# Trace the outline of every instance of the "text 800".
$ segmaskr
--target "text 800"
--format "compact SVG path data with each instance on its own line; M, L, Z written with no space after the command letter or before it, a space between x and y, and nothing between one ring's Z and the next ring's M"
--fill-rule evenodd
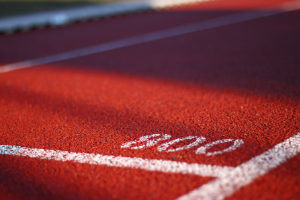
M223 140L218 140L199 147L197 149L195 152L197 154L203 154L207 156L210 156L224 153L229 152L235 150L240 147L244 144L243 140L239 139L233 140L235 139L221 139ZM157 147L157 150L161 152L163 151L168 152L173 152L190 149L190 148L195 147L204 142L205 142L206 138L201 136L189 136L185 137L172 140L168 142L162 144ZM120 148L140 149L153 146L157 144L160 140L161 141L167 140L171 138L171 135L165 134L152 134L154 135L149 135L140 137L139 140L132 141L125 143ZM233 142L233 144L229 147L225 149L218 151L211 152L207 152L210 148L216 145L224 143L228 143L229 142ZM192 140L192 142L186 145L172 149L170 147L175 144L179 142L185 140ZM146 144L139 145L137 144L140 143L144 143Z

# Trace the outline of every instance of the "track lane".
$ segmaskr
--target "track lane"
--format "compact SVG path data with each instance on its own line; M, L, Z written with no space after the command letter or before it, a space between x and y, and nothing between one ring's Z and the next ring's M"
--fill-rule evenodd
M245 1L237 4L234 0L218 1L204 2L197 5L193 5L175 9L160 12L156 12L134 16L117 18L106 20L73 25L61 28L51 30L51 29L30 32L30 34L17 34L1 37L0 42L1 46L6 48L0 48L1 64L5 64L13 62L28 60L72 50L107 42L134 36L151 32L188 24L224 16L251 9L271 7L275 5L279 5L285 2L290 2L287 0L263 1Z
M298 44L296 24L299 12L291 12L272 17L199 33L191 34L161 41L70 60L40 67L1 74L1 116L3 135L1 139L4 143L36 148L56 149L70 151L147 158L153 158L210 164L236 166L293 135L299 131L297 124L299 106L299 85L297 81L298 61L294 49ZM76 197L81 198L128 198L173 199L198 187L212 179L146 173L139 171L97 167L92 174L96 177L103 176L100 180L91 178L86 172L92 169L88 166L73 165L69 163L61 164L31 159L17 160L6 155L2 168L15 176L18 171L25 181L21 185L31 191L37 188L40 193L29 194L29 197L68 198ZM239 149L230 153L212 157L194 154L195 149L174 153L158 152L156 146L141 150L119 149L123 143L137 139L141 136L156 133L170 133L174 139L190 135L207 137L205 144L223 138L243 139L246 144ZM254 196L258 198L269 198L281 191L277 199L297 196L297 189L290 183L283 189L280 182L272 183L268 193L261 193L257 187L269 185L274 171L261 178L230 197L234 199L251 197L249 188L255 188ZM2 193L10 195L13 190L21 197L13 185L15 181L5 177L10 183ZM287 163L276 171L290 171L294 166ZM292 184L299 180L297 174L293 178L290 174L282 180L292 180ZM70 173L76 172L80 176L70 175L67 169L74 166ZM80 184L83 189L75 192L76 196L71 194ZM168 188L169 182L183 183ZM12 163L20 163L14 170L10 170ZM118 177L128 178L121 184L114 184L121 181ZM283 40L283 35L287 35L294 40ZM298 163L299 155L293 159L291 163ZM45 182L42 177L46 176L50 181ZM43 173L42 166L46 166L47 170ZM99 184L103 190L97 192ZM117 171L120 176L112 176ZM226 144L218 148L227 148ZM46 193L54 191L52 195ZM169 180L163 183L160 180Z

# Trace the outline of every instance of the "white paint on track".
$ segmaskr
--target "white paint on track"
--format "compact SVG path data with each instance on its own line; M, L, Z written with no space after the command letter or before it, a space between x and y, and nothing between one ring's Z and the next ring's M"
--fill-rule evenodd
M216 177L220 177L222 174L227 173L233 169L232 167L226 167L209 165L195 164L197 163L188 164L190 163L163 160L135 158L116 156L111 156L98 154L82 153L78 153L65 151L40 149L6 145L0 145L0 154L5 154L17 156L24 156L33 158L46 159L60 161L69 161L88 164L99 165L104 165L114 167L125 167L129 168L142 169L150 171L155 171L167 173L172 173L187 174L203 176Z
M160 141L168 140L172 136L167 134L160 135L162 134L151 134L153 135L148 135L140 137L139 140L127 142L122 145L121 144L121 148L141 149L143 149L147 147L150 147L155 145ZM146 142L148 143L138 146L131 147L131 145L139 143L143 143ZM153 138L155 139L150 139ZM160 136L162 137L159 137Z
M65 60L89 55L103 52L121 48L144 43L168 38L182 35L195 32L223 26L246 21L263 17L269 16L288 11L293 10L300 8L300 4L283 4L281 9L274 9L270 8L262 10L262 9L244 12L221 17L214 19L207 20L182 26L177 27L141 35L119 40L97 45L75 50L65 52L57 54L34 59L16 63L0 66L0 73L8 72L10 71L27 68L40 65L61 61Z
M157 149L161 152L161 151L172 152L183 150L186 150L198 145L201 143L203 143L206 139L205 137L189 136L186 137L175 139L166 143L160 145ZM190 139L195 139L195 141L187 145L182 146L174 149L167 149L172 145L181 141L188 140L192 140Z
M180 162L163 160L135 158L86 153L78 153L65 151L40 149L6 145L0 145L0 154L19 156L60 161L69 161L88 164L99 165L104 165L114 167L123 167L168 173L175 173L196 175L203 176L217 177L217 178L209 182L185 195L178 198L178 200L192 200L196 199L207 200L221 200L229 196L242 187L248 185L255 179L266 174L271 170L277 167L296 155L300 153L300 132L292 137L277 145L265 152L236 167L219 166Z
M265 152L238 166L234 169L227 173L222 174L220 177L181 197L177 200L216 200L220 200L224 199L229 196L242 187L248 185L255 179L266 174L271 170L277 167L287 161L288 159L293 157L300 153L300 133L296 134L296 135L277 145L271 149Z
M210 156L220 154L227 152L229 152L237 149L243 145L244 144L243 140L237 139L238 140L230 139L222 139L224 140L220 140L213 142L209 143L204 146L200 147L196 150L196 154L205 154L206 156ZM219 151L211 152L206 152L208 149L216 145L225 143L230 142L231 142L234 141L234 144L231 146L225 149Z

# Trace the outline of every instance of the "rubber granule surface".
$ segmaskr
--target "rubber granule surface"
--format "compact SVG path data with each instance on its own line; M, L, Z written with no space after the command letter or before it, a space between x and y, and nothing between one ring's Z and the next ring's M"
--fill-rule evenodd
M235 167L264 152L300 132L299 122L300 114L300 95L299 68L300 58L298 54L300 28L299 24L300 12L296 10L275 15L164 39L40 66L0 74L0 123L1 145L12 145L30 148L46 149L137 158L169 160L169 161ZM137 169L57 161L8 155L0 155L0 199L175 199L209 182L215 178L184 174L167 173ZM285 1L244 2L242 6L233 1L215 1L196 5L190 5L169 10L76 25L60 29L39 31L0 37L0 41L5 47L0 50L0 63L4 64L30 59L62 52L190 23L224 16L252 8L275 5ZM234 193L227 199L297 199L300 193L299 186L299 154ZM232 141L211 147L208 152L221 151L232 146L234 140L242 140L244 144L235 150L210 156L195 153L198 146L184 150L171 152L157 150L159 146L167 141L159 141L157 145L142 149L120 148L123 144L151 134L167 134L172 136L168 141L189 136L205 137L204 145L224 139L233 139ZM190 144L192 140L185 140L172 145L168 149L174 149ZM147 24L137 29L137 24Z

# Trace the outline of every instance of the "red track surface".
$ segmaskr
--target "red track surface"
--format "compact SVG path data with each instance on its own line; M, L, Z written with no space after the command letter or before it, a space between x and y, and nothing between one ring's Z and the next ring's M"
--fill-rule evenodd
M195 163L234 167L264 152L300 131L300 58L299 54L300 38L300 14L298 10L174 37L41 66L0 74L0 144L21 146L25 147L153 159L174 160L190 163ZM6 155L0 155L0 199L174 199L191 191L213 179L191 175L170 174L133 169L54 161ZM45 56L159 30L227 15L249 9L272 6L285 1L248 1L240 3L230 0L224 0L182 7L167 11L155 12L69 26L64 28L43 30L0 37L0 63L6 64ZM300 154L287 162L234 193L227 199L298 199L300 194ZM219 155L209 156L195 154L195 148L171 153L157 151L157 146L138 150L122 149L121 144L155 133L171 134L172 139L188 136L204 136L207 143L222 139L243 139L244 144L240 149ZM230 143L212 147L211 151L227 148ZM191 142L186 140L172 147L178 147Z

